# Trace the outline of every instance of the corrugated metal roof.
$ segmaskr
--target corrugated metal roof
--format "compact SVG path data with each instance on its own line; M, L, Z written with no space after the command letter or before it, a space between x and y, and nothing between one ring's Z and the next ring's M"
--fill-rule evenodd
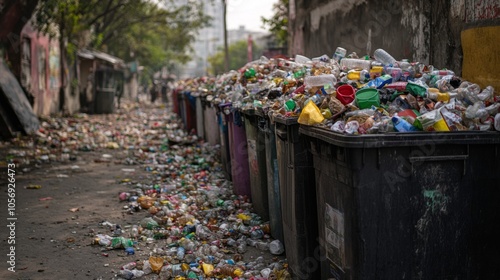
M109 63L114 64L124 65L124 61L121 59L103 52L90 50L86 49L82 49L77 52L77 55L83 58L90 59L97 59L109 62Z

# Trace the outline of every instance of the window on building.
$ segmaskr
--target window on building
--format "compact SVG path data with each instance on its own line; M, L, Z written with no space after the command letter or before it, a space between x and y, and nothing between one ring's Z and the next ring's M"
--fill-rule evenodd
M46 88L46 56L45 49L41 47L39 48L38 49L38 66L39 90L45 90Z
M21 64L21 84L25 89L29 89L31 84L31 46L30 39L28 38L23 38L22 43Z

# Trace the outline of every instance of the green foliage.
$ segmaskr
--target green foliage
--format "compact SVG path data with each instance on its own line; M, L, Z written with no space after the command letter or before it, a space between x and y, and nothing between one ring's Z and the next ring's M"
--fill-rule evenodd
M61 41L66 43L66 51L72 51L83 48L91 48L110 53L127 61L136 60L141 64L152 71L156 71L171 61L185 62L189 59L185 54L194 40L197 31L209 23L210 18L203 14L203 0L190 0L187 5L176 5L173 0L49 0L41 2L38 8L35 24L41 31L52 35L56 34L55 30L59 31Z
M236 70L244 66L248 63L247 56L247 49L248 45L246 40L242 40L234 43L228 46L230 61L230 70ZM218 52L212 56L208 58L208 62L211 64L210 75L216 75L224 73L224 50L220 47ZM253 60L258 59L262 53L262 49L258 47L253 42L252 48Z
M268 27L270 32L275 35L279 43L285 45L288 39L288 14L289 0L280 0L273 5L274 14L271 18L267 18L261 17L263 25Z

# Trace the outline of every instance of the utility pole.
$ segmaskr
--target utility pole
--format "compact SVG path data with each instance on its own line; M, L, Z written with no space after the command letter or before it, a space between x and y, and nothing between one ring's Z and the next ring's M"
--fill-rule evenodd
M229 72L229 53L228 49L227 32L227 22L226 18L227 10L227 0L221 0L223 5L223 18L224 38L224 58L225 72Z

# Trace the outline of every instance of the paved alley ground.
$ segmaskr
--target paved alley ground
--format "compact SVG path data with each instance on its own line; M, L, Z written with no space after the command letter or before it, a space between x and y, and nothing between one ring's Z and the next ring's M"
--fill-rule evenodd
M274 256L268 251L271 240L265 221L261 221L247 209L250 205L241 197L231 195L228 182L223 179L217 154L218 148L209 146L184 133L176 116L167 113L164 106L128 103L114 115L79 115L67 118L49 118L44 120L39 135L33 138L21 138L11 142L0 142L0 206L2 262L0 279L132 279L146 273L141 279L174 279L176 275L186 277L198 275L206 276L242 276L246 278L265 279L286 275L284 255ZM9 205L9 193L15 193L15 200ZM113 239L113 244L107 244L103 235ZM132 262L127 271L120 268ZM160 266L149 263L160 260ZM135 242L131 249L126 243ZM134 233L135 228L139 229L139 234Z

